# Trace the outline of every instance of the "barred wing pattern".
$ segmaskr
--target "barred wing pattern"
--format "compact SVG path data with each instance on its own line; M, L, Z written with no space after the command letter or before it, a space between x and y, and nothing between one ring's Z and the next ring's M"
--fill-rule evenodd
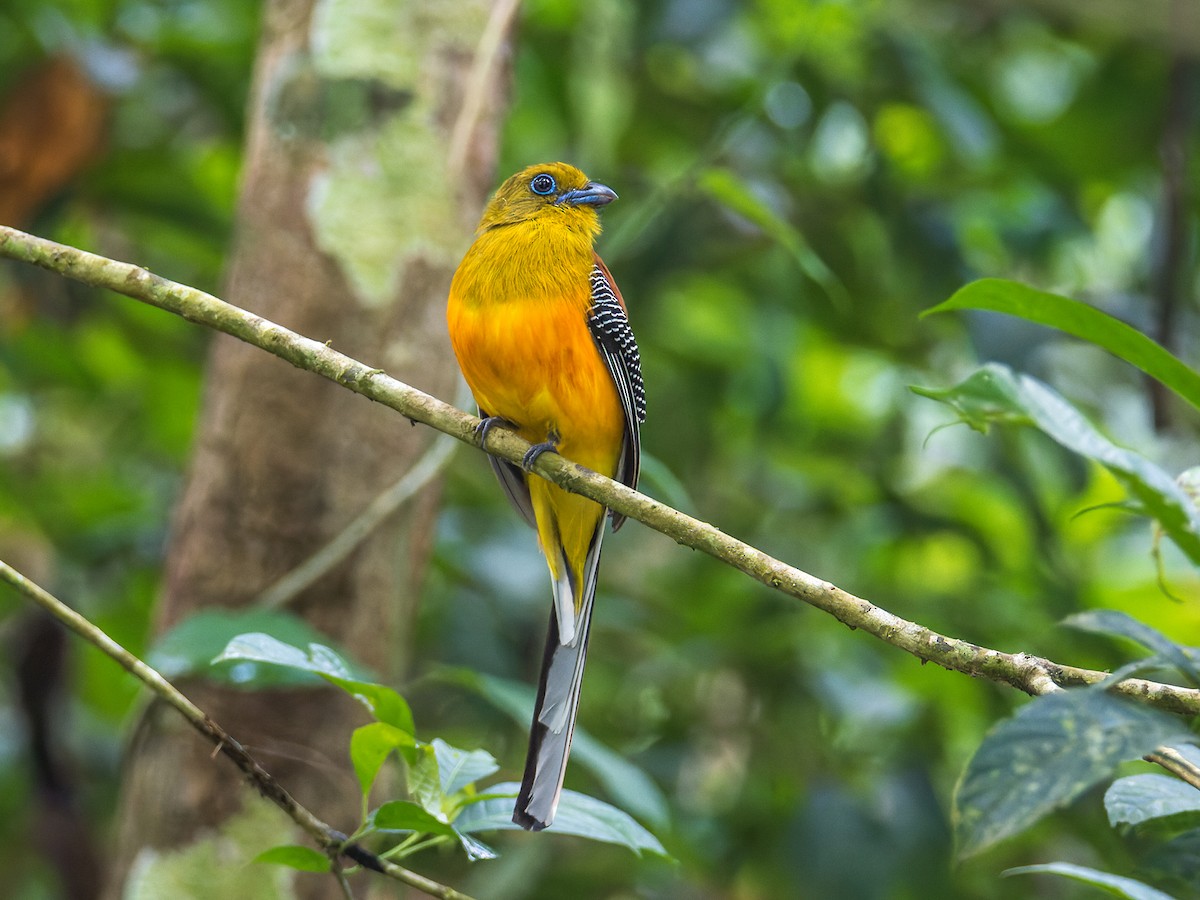
M633 488L637 486L640 466L640 426L646 419L646 395L640 367L640 355L622 298L603 262L597 257L590 277L592 304L588 318L588 326L615 385L625 418L626 435L615 479ZM612 527L615 532L624 521L624 516L612 513Z

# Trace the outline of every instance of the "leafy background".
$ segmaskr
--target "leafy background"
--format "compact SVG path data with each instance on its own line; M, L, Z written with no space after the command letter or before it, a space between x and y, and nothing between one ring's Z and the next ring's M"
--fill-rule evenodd
M1173 603L1157 589L1148 524L1114 510L1080 511L1125 497L1113 477L1030 430L935 429L953 414L907 386L950 387L989 359L1035 375L1079 405L1103 431L1175 473L1194 463L1195 411L1169 407L1156 423L1145 381L1131 368L1060 334L996 314L918 316L976 276L1009 277L1082 299L1151 332L1160 314L1152 293L1163 248L1162 142L1173 54L1166 2L1124 13L1086 2L1003 3L632 0L530 0L522 11L499 177L534 160L567 158L623 195L605 214L603 253L630 304L650 393L645 489L786 560L928 626L981 644L1100 668L1120 665L1125 648L1055 624L1091 607L1124 610L1184 643L1197 642L1196 574L1165 549ZM954 865L948 811L955 782L988 728L1023 703L1015 692L919 664L631 524L607 548L581 726L648 772L669 800L669 824L656 830L677 864L571 838L501 836L499 861L469 864L437 854L412 864L487 896L945 897L1011 897L1002 868L1059 859L1131 874L1140 849L1106 827L1099 788L1023 835ZM136 652L144 653L172 504L178 493L196 411L207 335L169 316L23 269L3 269L0 346L0 556L36 575ZM141 263L176 280L217 291L232 221L258 10L239 1L10 0L0 12L0 83L8 86L43 53L72 52L111 96L109 138L89 169L25 225L35 233ZM461 452L451 465L410 680L401 686L422 727L460 747L487 747L513 777L524 753L524 729L444 672L456 666L527 683L539 658L548 598L542 560L477 455ZM131 679L93 651L71 642L56 739L98 841L110 833L121 750L139 706ZM0 865L14 897L56 897L52 868L25 849L33 828L29 760L13 677L0 677ZM0 594L0 645L11 660L30 634L26 608ZM586 767L574 766L568 785L606 797ZM1190 242L1178 275L1186 296L1197 287ZM1175 344L1185 348L1196 324L1185 309ZM1024 880L1050 896L1072 895L1058 883Z

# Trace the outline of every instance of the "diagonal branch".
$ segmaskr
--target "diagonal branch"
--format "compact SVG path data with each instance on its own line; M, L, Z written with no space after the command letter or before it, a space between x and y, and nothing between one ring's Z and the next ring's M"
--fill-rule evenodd
M405 503L442 471L458 445L446 435L440 435L430 446L419 460L396 482L380 494L352 521L330 541L259 594L251 605L264 609L281 609L348 557L381 523L389 518Z
M666 535L678 543L702 551L770 587L832 615L852 629L860 629L915 656L953 670L1013 686L1028 693L1043 693L1045 678L1062 687L1101 682L1108 673L1062 665L1021 653L1011 654L950 637L903 618L775 558L699 520L550 452L539 457L533 471L565 488L599 502ZM107 288L243 340L304 369L317 374L473 446L481 448L478 419L327 346L193 288L170 281L137 266L116 261L0 226L0 256L31 263L93 286ZM1115 692L1171 712L1190 715L1200 714L1200 691L1142 679L1126 679L1111 688ZM493 429L488 435L486 451L518 464L530 446L509 430Z
M334 860L344 856L361 866L382 873L442 900L472 900L468 896L405 868L378 857L329 826L296 800L233 738L158 672L123 647L90 621L5 563L0 560L0 581L6 582L39 605L67 627L98 648L145 684L160 698L177 711L203 736L210 741L244 773L260 794L280 808Z

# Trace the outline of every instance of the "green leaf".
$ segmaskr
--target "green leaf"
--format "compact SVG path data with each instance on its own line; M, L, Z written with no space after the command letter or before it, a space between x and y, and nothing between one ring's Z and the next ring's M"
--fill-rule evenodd
M432 814L439 815L443 813L447 798L441 787L441 777L435 750L431 744L419 744L412 755L406 770L408 792L418 802L420 806Z
M668 806L661 791L645 772L594 738L584 729L576 727L572 743L572 761L587 769L600 781L608 795L622 807L657 827L664 827L668 820ZM479 674L470 670L444 668L437 673L438 677L467 688L487 700L523 727L528 727L534 703L534 689L521 683Z
M948 404L957 410L961 418L976 430L985 431L990 422L1032 424L1064 447L1105 466L1161 525L1169 536L1194 563L1200 565L1200 513L1180 486L1164 471L1141 455L1115 445L1096 430L1077 409L1046 385L1028 376L1015 373L1007 367L992 363L978 370L957 386L943 390L911 387L915 393Z
M1058 295L1037 290L1016 282L999 279L984 279L966 285L945 302L927 311L922 315L954 310L974 309L1005 313L1039 324L1056 328L1099 346L1141 370L1196 407L1200 409L1200 375L1150 338L1123 322L1089 305Z
M350 744L350 757L364 797L368 794L384 762L393 750L402 750L414 748L415 742L411 734L384 722L374 722L357 728L352 734Z
M468 785L498 771L499 766L494 758L484 750L466 751L454 747L435 737L432 744L437 765L441 790L446 795L453 795Z
M1184 897L1200 897L1200 829L1192 829L1158 845L1139 858L1139 871L1165 884L1179 885L1178 895Z
M658 840L626 813L602 801L571 790L563 790L554 822L548 830L557 834L569 834L628 847L637 853L650 852L664 857L668 855ZM516 830L520 828L512 822L513 803L520 786L514 782L505 782L488 788L488 797L466 807L454 821L456 830L466 833L497 830Z
M472 861L494 859L499 855L489 846L442 820L417 804L407 801L394 801L384 804L370 815L369 822L376 830L401 831L440 835L456 839Z
M1149 823L1157 823L1156 830L1176 832L1200 826L1200 791L1179 779L1166 775L1149 773L1124 777L1113 783L1106 792L1104 802L1111 826L1139 826Z
M1100 691L1084 689L1058 692L1037 698L1020 709L1015 716L998 724L986 737L962 775L954 798L954 827L959 857L970 856L1024 829L1054 809L1067 804L1091 786L1110 776L1119 763L1137 758L1181 734L1180 724L1172 716Z
M415 726L411 710L407 702L392 688L371 682L323 675L326 680L346 691L366 706L379 722L390 725L410 735L415 735Z
M316 682L309 674L298 674L293 670L282 671L277 667L267 668L243 661L230 661L216 667L212 660L237 636L249 632L265 633L280 641L299 644L322 640L322 636L302 619L289 613L265 610L204 610L184 619L156 640L148 655L148 662L166 677L173 678L199 673L221 680L245 686L263 687Z
M330 872L330 859L324 854L310 847L295 845L285 845L271 848L261 853L252 860L253 862L280 865L307 872Z
M455 830L447 823L439 819L418 804L408 801L399 800L385 803L371 813L368 824L379 830L398 831L406 831L455 836Z
M332 675L340 677L352 677L349 668L341 657L329 648L314 642L309 644L306 651L264 633L243 633L232 638L213 662L218 663L231 660L244 660L282 666L319 675Z
M1011 868L1001 872L1004 877L1021 874L1055 874L1097 887L1112 895L1133 900L1175 900L1171 896L1134 879L1115 875L1086 867L1064 862L1052 863Z
M377 719L411 734L416 733L410 707L398 693L389 687L356 678L349 664L335 651L319 643L309 643L306 651L263 633L240 634L229 642L222 653L213 660L214 664L232 660L248 661L269 664L314 674L349 693L366 706Z
M1127 638L1156 653L1186 676L1195 685L1200 684L1200 676L1189 654L1189 650L1171 640L1160 632L1140 622L1123 612L1112 610L1089 610L1068 616L1063 622L1067 626L1081 630Z

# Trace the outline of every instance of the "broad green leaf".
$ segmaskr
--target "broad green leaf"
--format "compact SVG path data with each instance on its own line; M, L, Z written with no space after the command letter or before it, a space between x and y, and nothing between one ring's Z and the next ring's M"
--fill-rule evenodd
M1195 685L1200 684L1200 674L1197 670L1188 649L1174 642L1160 632L1140 622L1123 612L1112 610L1088 610L1068 617L1062 622L1067 626L1081 630L1127 638L1156 653L1186 676Z
M223 652L213 660L214 664L232 660L271 664L314 674L348 692L366 706L378 720L394 726L410 734L416 732L411 711L406 701L395 691L388 687L356 678L356 674L342 657L330 648L318 643L309 643L306 651L263 633L240 634L228 642Z
M447 798L441 787L441 777L435 750L431 744L419 744L409 760L406 772L408 792L422 808L435 815L440 815L444 812Z
M949 405L958 413L960 420L981 433L987 433L990 424L1036 425L1033 415L1024 407L1014 380L1025 376L1016 376L1006 367L992 363L976 371L965 380L950 388L940 389L910 386L914 393Z
M352 674L343 659L328 648L316 643L309 643L307 651L264 633L243 633L232 638L213 662L217 663L229 660L243 660L266 663L318 674L349 678Z
M385 803L371 813L369 823L376 829L394 831L407 831L454 836L454 829L447 823L439 819L415 803L399 800Z
M355 729L351 736L350 745L350 756L363 796L367 795L383 763L393 750L400 750L412 748L415 742L411 734L385 722L373 722Z
M253 862L280 865L307 872L330 872L330 859L324 854L311 847L295 845L284 845L275 847L265 851L254 858Z
M1173 391L1194 406L1200 409L1200 374L1185 364L1156 342L1125 323L1087 304L1054 294L1040 291L1019 283L1000 279L984 279L966 285L945 302L926 311L923 315L953 310L974 309L1005 313L1039 324L1056 328L1099 346L1141 370Z
M1166 884L1179 884L1178 897L1200 897L1200 829L1192 829L1154 847L1139 858L1139 871Z
M666 851L655 837L626 813L600 800L569 790L563 790L554 822L548 830L558 834L569 834L628 847L637 853L648 852L667 857ZM467 806L455 820L454 825L457 830L466 833L497 830L516 830L520 828L512 822L513 803L520 786L514 782L505 782L488 788L489 798Z
M465 751L454 747L435 737L432 744L437 764L441 789L444 794L453 795L468 785L492 774L499 769L497 762L490 754L483 750Z
M968 764L956 790L954 802L954 828L959 857L965 857L978 852L1030 826L1047 813L1072 801L1088 788L1111 775L1119 763L1137 758L1183 733L1175 717L1100 691L1082 689L1056 692L1033 700L990 732Z
M264 610L223 610L211 609L201 611L184 619L156 640L148 655L148 662L166 677L175 678L200 672L213 677L243 685L262 686L314 682L310 675L238 662L232 661L213 668L213 660L236 636L252 632L267 634L282 642L301 645L322 640L322 635L297 616L285 612Z
M751 222L788 252L805 275L822 288L833 303L843 309L849 308L849 297L843 284L814 250L799 230L780 216L730 170L711 167L699 176L698 186L705 194Z
M1200 565L1200 514L1182 489L1166 472L1142 456L1112 443L1090 424L1083 415L1062 397L1040 381L993 363L978 370L957 386L942 390L912 387L915 393L948 404L957 410L961 418L976 430L985 431L990 422L1031 424L1069 450L1096 461L1108 468L1193 562Z
M411 710L407 702L392 688L371 682L336 677L329 675L322 675L326 680L351 694L368 708L378 721L392 726L410 735L415 734L415 726Z
M451 824L446 823L417 804L407 801L395 801L385 804L371 814L370 823L379 830L404 831L442 835L455 838L461 845L471 861L495 859L499 855L491 847Z
M1112 895L1133 900L1175 900L1171 896L1134 879L1115 875L1086 867L1064 862L1010 868L1001 873L1005 877L1021 874L1055 874L1097 887Z
M572 741L572 762L589 770L601 783L613 800L639 817L657 827L663 827L668 820L668 806L660 789L642 770L594 738L585 729L577 728ZM470 689L487 700L523 727L527 727L531 717L535 697L533 689L523 684L477 673L467 669L447 669L440 670L438 677Z
M1146 773L1117 779L1107 790L1104 800L1110 824L1114 826L1136 826L1155 821L1163 830L1178 831L1200 827L1200 791L1183 781L1167 775Z

